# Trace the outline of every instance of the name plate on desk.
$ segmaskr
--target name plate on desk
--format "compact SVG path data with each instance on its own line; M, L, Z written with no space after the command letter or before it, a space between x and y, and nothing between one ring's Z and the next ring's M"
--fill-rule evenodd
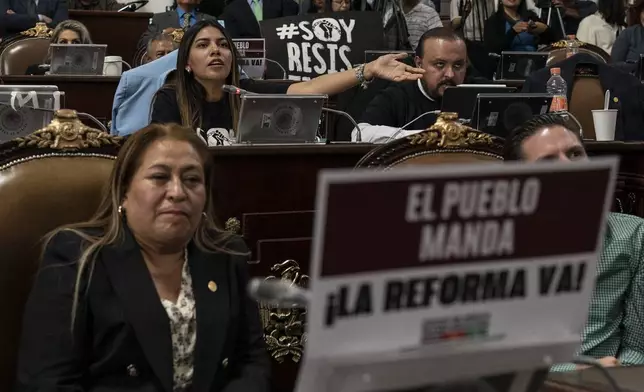
M580 341L580 334L586 320L606 218L611 202L617 167L615 158L568 164L521 164L425 166L387 171L323 171L319 178L312 259L307 348L298 391L374 391L410 388L469 377L532 369L570 360Z
M239 64L249 77L253 79L262 79L264 75L266 54L265 47L265 39L234 39L233 41L240 56L239 59Z

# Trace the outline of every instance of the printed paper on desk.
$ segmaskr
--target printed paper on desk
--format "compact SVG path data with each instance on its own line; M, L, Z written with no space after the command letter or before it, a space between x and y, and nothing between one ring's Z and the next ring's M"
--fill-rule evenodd
M312 296L308 311L306 359L327 358L430 346L433 354L449 353L463 345L491 348L547 343L563 339L578 340L586 318L588 301L594 286L594 272L615 181L616 159L603 159L589 162L561 164L546 163L534 164L428 166L379 172L323 172L319 179L311 279Z

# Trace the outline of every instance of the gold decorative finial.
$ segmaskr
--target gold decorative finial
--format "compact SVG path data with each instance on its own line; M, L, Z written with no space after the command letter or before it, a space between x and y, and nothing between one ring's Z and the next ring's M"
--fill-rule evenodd
M429 147L446 148L454 148L493 147L502 149L502 143L500 139L474 129L464 125L459 122L457 113L449 112L444 112L439 114L437 121L429 128L423 132L408 136L410 144L415 145L424 144Z
M45 38L50 38L53 34L53 30L44 23L38 22L34 27L20 33L22 35L30 37Z
M290 358L292 362L298 363L301 359L306 341L306 310L297 308L277 308L265 303L260 303L260 315L264 329L264 337L268 352L279 364ZM271 266L271 271L274 275L267 277L266 280L278 279L289 284L303 288L308 286L309 279L308 275L302 273L299 264L294 260L288 260Z
M170 35L175 43L180 43L185 33L185 30L183 29L175 29Z
M38 148L47 148L63 150L66 149L79 149L93 147L100 147L104 145L118 145L122 138L104 132L84 125L78 118L76 111L68 109L56 110L53 121L46 127L24 137L16 138L19 147L34 146Z
M234 217L230 217L225 223L225 230L232 233L237 234L239 234L241 227L240 221L236 218Z
M558 49L567 48L569 40L561 40L551 44L551 48ZM578 47L581 47L586 46L586 43L578 40L576 37L573 41L575 42Z

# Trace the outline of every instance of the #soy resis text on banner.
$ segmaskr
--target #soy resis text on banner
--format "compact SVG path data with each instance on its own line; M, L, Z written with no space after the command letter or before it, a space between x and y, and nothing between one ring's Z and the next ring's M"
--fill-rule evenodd
M321 75L343 71L352 68L353 64L364 63L364 50L373 49L380 49L382 45L382 22L378 12L367 12L353 11L351 12L312 14L265 20L261 22L262 33L266 41L266 51L269 58L278 62L285 67L288 78L292 80L307 80Z
M605 219L612 193L616 163L613 159L577 164L497 165L450 168L437 167L379 172L325 172L320 178L311 278L312 298L308 311L308 341L305 358L319 358L395 350L449 342L484 342L488 350L495 344L516 346L565 340L577 344L585 321Z

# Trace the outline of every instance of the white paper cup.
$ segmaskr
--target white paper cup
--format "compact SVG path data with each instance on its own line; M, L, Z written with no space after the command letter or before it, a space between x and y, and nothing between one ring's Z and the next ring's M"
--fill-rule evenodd
M120 76L122 73L122 58L119 56L105 56L104 60L103 75L106 76Z
M595 131L596 141L613 141L615 138L615 132L618 109L609 109L605 110L601 109L599 110L592 110L593 119Z

